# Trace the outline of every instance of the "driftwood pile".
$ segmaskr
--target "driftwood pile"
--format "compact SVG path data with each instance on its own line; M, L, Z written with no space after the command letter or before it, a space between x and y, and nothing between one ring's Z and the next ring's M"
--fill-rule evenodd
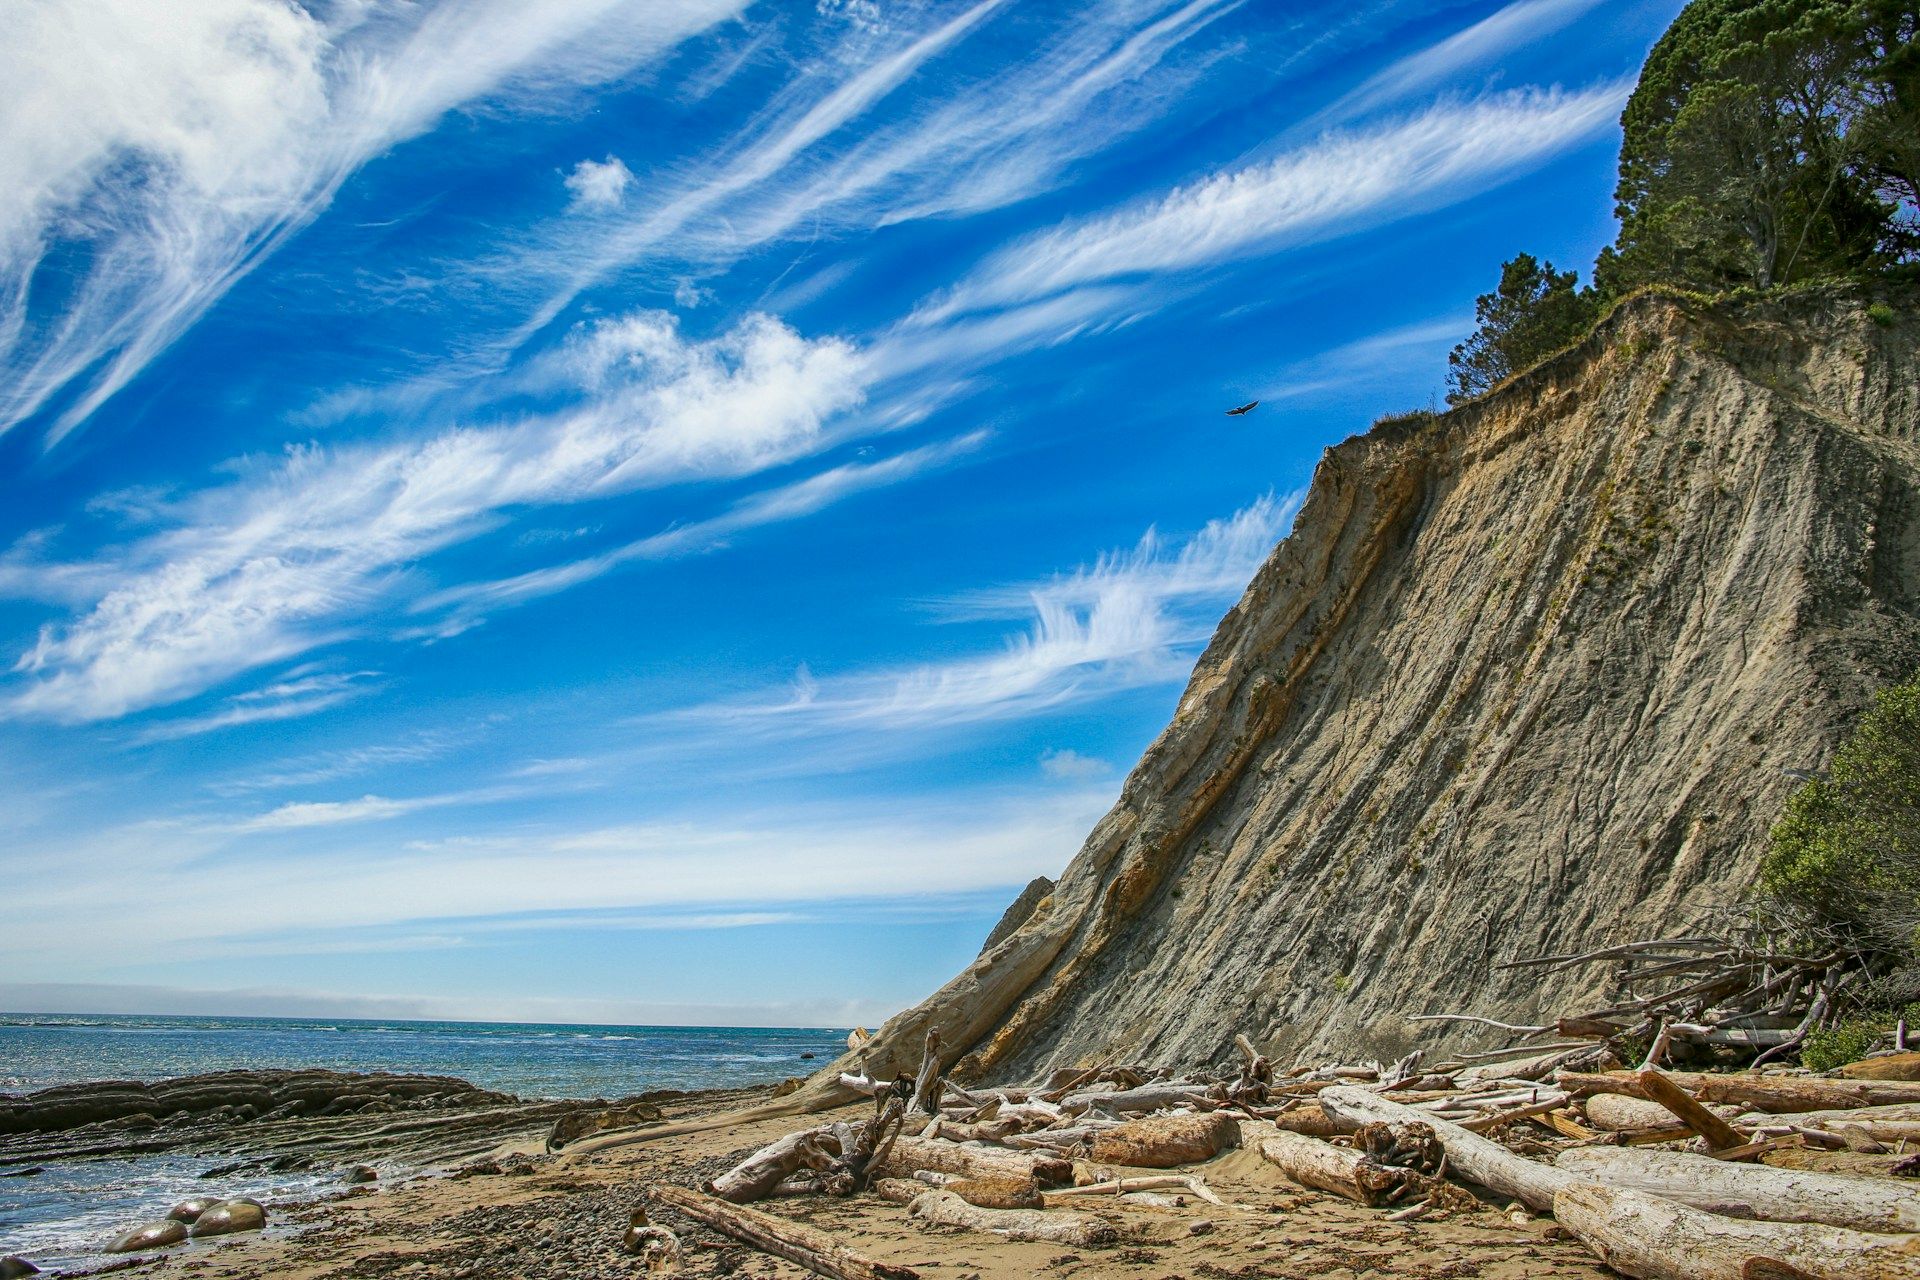
M1411 1021L1478 1024L1528 1039L1557 1036L1564 1042L1550 1047L1577 1052L1595 1039L1617 1045L1654 1043L1656 1060L1676 1045L1756 1055L1756 1064L1780 1058L1800 1047L1810 1033L1837 1017L1836 995L1866 975L1862 957L1842 946L1818 957L1781 953L1760 923L1745 921L1721 933L1647 939L1579 952L1519 959L1497 967L1544 975L1607 964L1608 986L1615 996L1609 1003L1535 1025L1513 1024L1464 1013L1417 1014Z
M1292 1180L1408 1222L1504 1206L1518 1222L1546 1213L1620 1274L1661 1280L1815 1276L1818 1280L1920 1278L1920 1184L1899 1177L1815 1172L1754 1163L1789 1146L1841 1147L1901 1155L1920 1144L1920 1081L1820 1077L1796 1070L1710 1074L1623 1068L1603 1046L1506 1065L1448 1062L1426 1069L1418 1052L1400 1061L1280 1071L1240 1035L1238 1071L1183 1073L1110 1063L1053 1073L1043 1084L971 1089L941 1075L938 1036L930 1033L922 1070L892 1082L846 1074L841 1083L875 1099L866 1123L835 1122L780 1138L706 1184L705 1193L662 1186L655 1199L729 1234L833 1278L908 1277L913 1270L863 1257L791 1221L740 1206L775 1196L868 1194L905 1204L913 1221L1084 1248L1117 1242L1126 1230L1095 1207L1114 1198L1174 1208L1193 1200L1224 1205L1197 1170L1145 1174L1200 1164L1235 1146L1253 1150Z

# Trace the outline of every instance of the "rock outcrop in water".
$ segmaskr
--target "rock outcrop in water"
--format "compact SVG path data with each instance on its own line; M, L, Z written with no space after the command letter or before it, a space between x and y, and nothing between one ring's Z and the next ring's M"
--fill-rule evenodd
M1293 532L1271 555L1200 660L1174 717L1053 889L946 988L884 1026L864 1056L881 1075L916 1067L926 1027L937 1026L963 1077L1000 1080L1115 1053L1130 1061L1200 1063L1225 1057L1235 1030L1281 1057L1386 1056L1463 1035L1409 1024L1406 1015L1442 1009L1529 1021L1595 995L1593 974L1502 972L1500 961L1660 933L1739 896L1752 882L1767 829L1792 785L1785 770L1819 767L1875 688L1920 662L1920 331L1906 302L1894 314L1831 291L1768 304L1698 304L1649 295L1621 307L1578 347L1452 413L1389 421L1326 452ZM806 1092L817 1103L835 1088L825 1073Z
M661 1102L692 1096L668 1089L621 1100L531 1100L481 1088L458 1078L412 1074L263 1069L239 1070L155 1081L105 1081L59 1086L23 1095L0 1095L0 1177L54 1162L173 1152L219 1160L206 1174L345 1169L370 1161L416 1169L471 1162L507 1142L555 1142L554 1137L658 1122Z

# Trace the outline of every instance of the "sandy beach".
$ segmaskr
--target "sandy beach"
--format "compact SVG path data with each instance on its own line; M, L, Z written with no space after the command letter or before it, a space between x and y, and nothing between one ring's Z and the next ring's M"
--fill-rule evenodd
M805 1197L762 1203L760 1209L810 1225L878 1261L910 1266L925 1276L968 1280L1036 1275L1123 1277L1282 1277L1323 1280L1392 1275L1426 1280L1600 1277L1608 1274L1579 1243L1560 1238L1547 1220L1514 1221L1494 1202L1438 1220L1388 1224L1377 1211L1299 1188L1251 1151L1232 1151L1194 1169L1227 1204L1224 1208L1185 1197L1166 1207L1115 1203L1097 1207L1121 1229L1120 1242L1098 1250L1004 1241L981 1233L919 1226L903 1206L866 1194L844 1199ZM582 1154L499 1153L503 1174L418 1180L280 1211L264 1236L189 1247L113 1266L206 1280L309 1280L384 1277L523 1277L529 1280L643 1274L642 1262L619 1247L630 1214L657 1182L696 1186L750 1150L793 1129L792 1120L775 1118ZM681 1234L687 1275L797 1278L811 1273L697 1226L668 1210L652 1215ZM736 1092L704 1095L667 1108L669 1122L725 1114L764 1097ZM865 1118L865 1103L820 1118Z

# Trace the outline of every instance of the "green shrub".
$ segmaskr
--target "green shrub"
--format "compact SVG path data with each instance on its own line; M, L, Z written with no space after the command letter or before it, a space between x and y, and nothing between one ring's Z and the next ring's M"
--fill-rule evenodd
M1809 1032L1801 1050L1801 1064L1812 1070L1827 1071L1859 1060L1875 1048L1876 1042L1892 1033L1898 1020L1903 1019L1911 1026L1920 1024L1920 1003L1908 1005L1903 1011L1861 1015L1841 1022L1832 1028Z
M1886 1024L1876 1021L1856 1019L1843 1022L1830 1029L1812 1031L1808 1035L1801 1051L1802 1064L1813 1071L1828 1071L1862 1058L1886 1030Z
M1916 955L1916 927L1920 927L1920 673L1904 683L1882 690L1849 739L1837 751L1828 777L1807 783L1790 798L1784 816L1773 829L1761 871L1763 890L1777 902L1808 919L1820 932L1835 934L1885 960L1904 964Z
M1893 309L1885 303L1873 303L1867 308L1866 313L1873 322L1882 327L1891 327L1895 324L1897 317Z

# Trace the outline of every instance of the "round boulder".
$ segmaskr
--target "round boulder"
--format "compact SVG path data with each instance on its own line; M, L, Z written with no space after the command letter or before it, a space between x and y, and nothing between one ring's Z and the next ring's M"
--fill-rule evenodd
M259 1202L248 1198L239 1198L220 1202L209 1208L198 1217L192 1226L191 1235L196 1238L225 1234L260 1230L266 1225L266 1211Z
M219 1202L216 1197L196 1196L181 1201L171 1208L167 1216L174 1221L185 1224L193 1223L210 1208Z
M370 1165L360 1164L349 1169L345 1176L345 1181L351 1185L358 1185L376 1182L379 1176L378 1171Z
M0 1257L0 1280L20 1280L24 1277L40 1274L42 1270L30 1262L17 1256Z
M104 1249L109 1253L127 1253L168 1247L182 1243L188 1238L188 1229L185 1224L169 1219L161 1219L141 1225L114 1238Z

